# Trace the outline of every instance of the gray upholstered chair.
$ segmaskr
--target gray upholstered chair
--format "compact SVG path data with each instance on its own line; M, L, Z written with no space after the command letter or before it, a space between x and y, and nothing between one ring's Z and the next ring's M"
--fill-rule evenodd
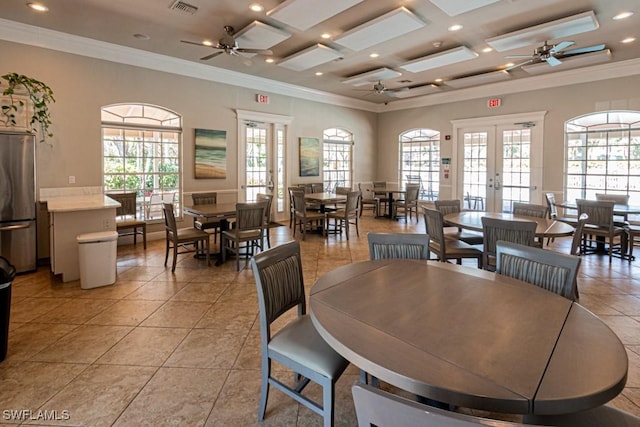
M483 238L481 233L460 229L462 228L456 228L457 231L452 232L445 230L445 237L459 240L472 245L477 245L482 244ZM457 213L461 212L461 201L457 199L450 200L434 200L435 208L445 216L449 214Z
M380 198L376 197L373 191L373 184L365 184L359 183L358 188L361 193L361 203L359 216L360 215L361 217L366 205L367 206L371 206L375 216L379 216Z
M270 386L274 387L324 417L324 427L333 426L334 410L335 383L348 365L348 361L335 352L318 333L306 311L305 292L299 242L291 241L257 254L250 262L256 282L260 315L261 351L261 391L258 417L260 421L264 419ZM271 364L272 360L294 371L295 386L290 387L272 376ZM318 404L302 394L304 389L310 380L322 386L322 404ZM272 334L271 325L284 314L297 307L298 316L276 332Z
M211 230L214 237L214 243L217 242L217 236L220 232L221 224L220 220L207 220L206 218L194 217L194 227L204 231ZM193 205L213 204L217 204L217 192L207 192L205 193L192 193L191 196Z
M373 181L372 184L374 189L374 193L375 195L379 200L380 205L386 212L389 201L389 200L388 196L386 192L377 192L376 189L382 189L386 188L387 184L385 181Z
M258 202L254 203L237 203L234 228L230 230L226 230L221 233L221 241L220 245L223 264L226 260L226 255L229 250L236 255L236 270L240 271L239 262L240 255L243 255L242 249L244 249L245 261L249 256L253 255L256 248L264 249L264 241L265 213L267 202Z
M415 426L464 427L478 426L511 427L525 426L525 424L483 418L442 409L433 406L425 405L362 383L355 383L352 388L354 403L359 427L384 426L410 427Z
M368 233L367 238L368 238L369 252L371 260L386 259L414 259L427 260L430 258L429 245L429 236L426 234L402 233Z
M595 241L595 244L603 244L602 240L608 240L608 247L609 263L611 263L614 248L625 249L627 236L624 228L615 225L613 214L614 201L595 201L591 200L577 199L576 203L578 207L578 216L585 213L589 216L583 231L583 245L584 253L589 253L586 249L588 243L594 243L594 239L601 238L600 242ZM616 244L616 238L618 238L618 242Z
M505 220L496 218L482 217L483 231L483 267L487 270L495 271L496 261L496 243L500 240L530 246L535 245L535 232L537 225L535 221L519 221Z
M527 246L509 242L499 241L496 244L496 272L534 285L555 293L572 300L577 300L576 280L581 260L578 256L570 255L535 247Z
M116 209L116 230L119 236L133 236L134 247L137 242L137 236L141 235L143 239L143 248L146 249L146 221L137 218L137 197L136 192L128 192L126 193L120 193L108 194L109 197L121 204L121 206Z
M313 210L308 209L304 197L304 193L297 191L293 191L292 196L294 204L293 229L293 236L295 237L297 225L298 227L299 225L302 232L303 240L305 240L307 227L313 224L316 224L322 227L324 235L324 223L326 218L326 214Z
M357 235L359 238L359 210L361 194L360 191L352 191L348 192L346 201L343 207L335 211L326 213L327 223L327 229L330 219L334 219L334 229L336 233L342 233L343 229L345 230L347 240L349 240L349 234L350 224L355 225Z
M420 188L420 184L406 184L406 190L404 199L402 199L395 201L393 206L394 210L392 217L397 220L398 216L398 210L400 209L404 211L404 215L405 221L410 220L413 212L415 214L417 222L419 220L417 212L418 212L418 201Z
M265 215L265 223L264 234L266 241L267 247L271 248L270 235L270 229L274 227L280 225L272 222L272 211L271 213L272 205L273 195L269 194L259 193L256 196L256 202L266 202Z
M204 254L207 261L207 265L209 265L209 233L192 227L190 228L178 229L174 213L174 205L171 203L163 203L162 207L165 224L166 240L166 248L164 265L167 265L169 250L173 248L173 258L171 271L174 272L176 267L178 254L193 252L200 253L200 243L202 243ZM193 244L193 249L188 248Z
M519 202L514 202L512 206L512 210L513 214L541 218L548 218L548 207L546 206L535 204Z
M477 248L464 242L459 240L446 238L444 232L443 216L440 211L426 208L423 208L423 213L430 240L429 249L436 254L440 261L445 262L451 259L455 259L460 265L463 258L476 258L478 268L482 268L482 256L483 252Z

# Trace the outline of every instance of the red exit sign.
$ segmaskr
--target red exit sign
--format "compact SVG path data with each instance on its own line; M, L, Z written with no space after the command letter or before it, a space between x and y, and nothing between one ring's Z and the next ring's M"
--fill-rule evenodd
M269 96L267 95L261 94L257 94L256 96L256 100L258 103L265 104L269 104Z
M501 106L501 99L499 98L492 98L487 101L487 106L490 108L496 108Z

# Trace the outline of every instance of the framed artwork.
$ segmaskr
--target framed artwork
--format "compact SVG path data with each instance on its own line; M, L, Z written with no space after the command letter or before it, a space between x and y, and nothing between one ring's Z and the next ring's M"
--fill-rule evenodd
M227 155L226 150L227 146L226 137L226 130L221 130L195 129L195 152L194 156L195 162L195 179L225 179L227 170Z
M320 176L320 142L318 138L299 137L300 161L300 176Z

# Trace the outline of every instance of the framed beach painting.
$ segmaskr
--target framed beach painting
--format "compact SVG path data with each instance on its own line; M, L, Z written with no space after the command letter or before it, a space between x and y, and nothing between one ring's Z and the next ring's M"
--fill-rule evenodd
M320 142L318 138L300 137L300 176L320 176Z
M227 146L226 137L226 130L221 130L195 129L195 179L225 179L227 167L227 155L226 150Z

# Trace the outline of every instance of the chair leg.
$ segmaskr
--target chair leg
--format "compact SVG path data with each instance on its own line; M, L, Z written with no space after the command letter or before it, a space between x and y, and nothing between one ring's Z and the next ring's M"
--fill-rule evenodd
M169 241L167 238L166 243L165 258L164 262L164 266L166 267L168 259L169 249Z
M258 413L258 420L263 421L266 410L267 401L269 392L269 381L271 366L270 360L263 358L262 365L262 381L261 388L260 403Z
M332 427L334 418L334 408L335 388L333 382L329 379L329 384L323 384L323 411L324 427Z
M172 273L174 272L176 267L177 261L178 247L180 247L176 244L174 244L173 247L173 253L172 270L171 268Z

